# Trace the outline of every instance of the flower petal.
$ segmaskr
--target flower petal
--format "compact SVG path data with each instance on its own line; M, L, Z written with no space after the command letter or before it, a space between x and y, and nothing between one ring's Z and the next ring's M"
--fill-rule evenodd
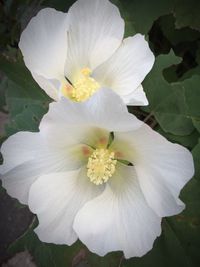
M143 89L142 85L139 85L133 92L127 95L125 95L121 96L121 97L126 104L126 105L131 106L137 105L139 106L143 106L148 105L148 101L145 93Z
M39 164L33 161L28 161L24 163L20 165L19 165L0 177L2 181L2 185L6 190L9 195L13 197L18 199L21 203L26 204L27 204L28 199L28 195L30 187L32 184L37 178L44 170L43 165L42 166Z
M122 144L125 142L129 144L129 150L133 152L129 154L129 160L134 164L142 191L150 207L161 217L173 215L179 213L184 208L184 204L178 198L181 190L186 183L191 179L194 173L193 159L191 153L185 148L177 144L174 144L168 141L159 134L154 131L148 126L144 124L144 125L134 132L126 133L116 133L114 142L122 142Z
M97 186L90 182L85 173L85 169L79 170L69 172L53 173L40 177L32 186L30 190L29 201L29 206L32 211L37 214L39 221L39 226L35 230L40 239L45 242L52 242L58 244L66 244L70 245L76 241L77 236L72 227L75 216L78 210L89 200L94 198L101 192L102 188Z
M109 58L115 51L119 47L123 37L124 31L124 22L121 17L118 8L107 0L78 0L73 4L68 13L69 17L69 41L68 43L69 47L66 65L66 72L68 77L71 78L75 73L80 71L82 68L87 67L91 68L92 70L100 64Z
M155 238L161 234L161 220L147 204L140 189L134 168L117 163L119 166L107 185L105 191L98 197L86 203L76 216L73 227L81 241L92 251L102 256L111 251L122 250L126 258L143 255L152 248Z
M41 141L39 137L38 133L24 132L19 132L10 137L3 143L1 148L1 152L3 156L3 163L0 167L0 174L4 174L10 170L18 165L19 165L34 158L37 153L37 151L42 145Z
M93 76L102 86L107 87L113 89L117 93L122 96L126 96L131 93L131 98L133 98L133 93L138 87L151 69L153 65L154 61L154 56L149 47L143 36L137 33L134 37L125 38L122 44L119 48L112 56L112 57L105 62L96 69ZM145 98L144 105L146 102Z
M26 66L28 67L30 71L38 74L47 78L53 78L51 79L62 77L63 79L64 73L64 66L66 58L67 48L67 34L68 26L67 15L64 13L51 8L45 8L38 13L36 17L32 18L30 22L26 28L23 32L20 39L19 46L22 52Z
M87 135L88 130L96 127L104 129L108 131L127 131L136 129L142 125L143 123L140 121L133 115L128 112L127 108L123 102L118 95L109 89L101 89L96 93L88 100L84 102L79 103L73 102L63 97L59 102L50 104L49 112L44 116L41 122L40 127L41 132L45 133L45 128L47 128L50 135L53 131L48 130L55 128L54 132L55 136L60 134L57 129L61 130L61 126L64 126L62 134L64 138L64 131L68 136L70 142L76 142L78 139L80 142L84 142L83 137ZM57 137L56 140L60 140Z
M40 75L35 74L37 73L32 72L32 75L35 80L39 85L46 93L46 94L50 96L53 100L58 101L59 97L59 95L60 81L51 79L48 79Z
M71 146L71 147L58 148L45 143L45 139L42 139L39 133L25 133L21 132L9 138L3 145L3 154L5 163L1 167L1 178L3 187L7 190L7 193L13 197L17 198L21 203L27 204L28 195L31 184L41 175L48 173L54 172L58 172L76 169L80 168L85 163L86 159L82 152L82 145Z

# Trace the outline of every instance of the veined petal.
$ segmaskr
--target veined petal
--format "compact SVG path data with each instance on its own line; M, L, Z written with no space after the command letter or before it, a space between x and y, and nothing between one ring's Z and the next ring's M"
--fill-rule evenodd
M69 25L68 46L69 46L66 64L66 76L73 80L73 76L83 68L87 67L93 70L100 64L109 58L115 51L119 47L123 37L124 31L124 22L121 17L118 8L107 0L77 0L68 11L69 21Z
M19 46L22 52L24 59L26 65L32 73L43 76L47 78L54 79L64 77L64 66L66 58L67 50L67 38L68 22L66 13L61 12L51 8L45 8L38 13L36 17L32 18L30 22L26 28L23 32L20 39Z
M161 220L148 205L145 200L142 193L133 167L129 167L118 163L118 167L115 173L108 183L104 192L99 196L85 204L76 215L73 227L81 241L92 251L102 256L111 251L122 250L126 258L137 256L142 256L152 248L154 240L161 234Z
M107 87L112 89L121 96L125 96L130 95L129 102L133 98L135 89L136 91L136 99L138 94L138 88L141 83L152 67L154 62L154 56L149 47L143 36L137 33L134 37L125 38L122 44L114 54L105 62L101 65L94 71L93 76L102 86ZM146 98L142 100L144 106L146 103Z
M87 170L83 169L69 172L53 173L42 176L33 184L30 190L29 201L29 206L32 211L37 214L39 221L39 226L35 230L40 239L45 242L52 242L58 244L66 244L70 245L76 241L77 236L72 227L74 218L78 211L88 200L92 199L101 193L103 187L96 186L90 182L85 172Z
M88 130L90 131L94 128L99 128L107 130L108 132L113 131L127 131L136 129L141 126L144 122L139 121L136 117L128 112L127 108L123 102L117 94L113 92L109 89L101 89L96 93L88 100L84 102L79 103L73 102L63 97L59 102L50 104L49 112L44 116L41 122L40 127L40 131L45 133L45 128L48 129L49 135L54 132L49 130L51 127L55 127L55 133L58 129L62 130L61 126L66 130L62 131L63 137L65 133L68 134L68 138L73 141L72 139L76 140L81 139L84 143L84 134L86 137Z
M142 191L149 205L161 217L173 215L179 213L184 208L184 204L178 199L181 190L186 183L191 179L194 173L193 159L191 153L185 148L177 144L173 144L159 134L154 131L148 126L144 124L142 127L135 131L131 131L130 133L116 133L114 142L121 143L125 142L129 144L129 151L133 153L128 153L129 159L134 165Z
M3 157L5 154L5 167L4 164L1 167L2 170L0 179L1 178L3 187L7 190L7 193L13 197L17 198L21 203L27 204L29 190L31 185L38 177L47 173L52 173L66 171L77 169L84 165L86 161L86 159L83 154L82 149L83 145L78 145L69 147L57 148L46 143L44 139L38 137L40 133L35 133L38 141L34 143L34 138L29 138L28 133L27 135L22 133L21 136L26 137L21 144L19 143L18 149L16 149L17 145L17 138L10 137L7 142L8 142L4 148L7 148L6 153L3 153ZM29 139L30 143L32 141L31 145L24 147L24 146Z

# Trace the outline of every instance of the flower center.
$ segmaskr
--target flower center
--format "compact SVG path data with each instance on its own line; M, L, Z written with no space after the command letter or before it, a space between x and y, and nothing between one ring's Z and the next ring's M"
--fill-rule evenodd
M62 91L63 95L68 97L75 101L79 102L84 101L94 94L100 87L99 83L93 78L90 76L91 72L92 71L88 68L83 68L79 77L73 84L74 85L65 85L62 89Z
M114 159L114 152L111 152L107 149L96 149L89 158L88 160L87 167L87 176L89 177L90 181L97 185L103 184L103 183L107 182L109 178L113 175L115 171L115 167L117 162L118 161Z

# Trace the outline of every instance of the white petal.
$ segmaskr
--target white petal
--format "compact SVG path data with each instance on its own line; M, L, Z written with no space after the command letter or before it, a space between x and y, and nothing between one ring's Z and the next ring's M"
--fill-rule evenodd
M5 174L1 176L2 184L2 185L6 190L9 195L13 197L18 199L21 203L26 204L27 204L28 199L28 195L30 188L30 187L37 177L42 173L43 169L39 164L37 164L33 161L28 161L14 168Z
M72 77L74 73L85 67L91 68L92 70L100 64L109 58L115 51L119 47L123 37L124 29L124 22L121 17L118 8L107 0L78 0L73 4L68 13L69 17L69 41L68 43L69 47L66 65L66 72L68 77Z
M142 125L143 123L134 116L128 112L127 108L119 96L109 89L101 89L96 93L87 101L79 103L73 102L63 97L59 102L50 104L49 112L44 116L40 125L40 130L45 133L45 127L50 135L53 131L48 130L55 126L55 130L54 132L55 136L60 134L57 129L61 130L61 124L63 127L62 136L68 135L70 142L73 142L73 138L82 142L84 142L84 136L91 128L91 130L96 127L104 129L108 131L127 131L131 130L136 129ZM60 138L56 138L57 141ZM58 132L56 135L56 131Z
M52 242L58 244L66 244L70 245L76 241L77 236L72 227L73 222L78 210L89 200L97 196L103 188L92 184L86 176L85 169L82 170L58 173L54 173L40 177L31 187L29 199L29 206L32 211L37 214L39 221L39 226L35 230L40 239L45 242Z
M3 143L1 148L1 152L3 156L3 163L0 167L0 174L3 174L7 172L18 165L19 165L34 158L37 153L38 147L39 149L42 145L38 133L24 132L19 132L10 137Z
M28 199L28 195L30 187L35 180L41 175L48 173L54 172L58 172L80 168L85 162L85 158L80 154L81 148L79 145L70 147L65 147L61 149L57 149L53 146L45 146L45 140L43 139L39 140L39 141L35 143L36 146L41 146L40 148L34 147L34 142L32 142L32 146L36 149L35 150L30 146L24 147L20 147L24 149L19 150L15 149L17 142L12 143L13 146L6 150L7 153L5 158L7 163L10 164L4 167L4 163L2 166L6 172L1 177L3 187L7 190L7 193L13 197L17 198L21 203L27 204ZM36 135L40 135L37 132ZM13 154L12 157L9 155ZM28 139L23 139L28 141ZM30 150L27 149L30 147ZM18 160L21 159L21 162Z
M135 105L142 106L148 105L148 101L145 93L143 89L142 85L139 85L133 92L127 95L125 95L121 96L123 100L126 104L126 105L133 106Z
M73 227L81 241L92 251L102 256L111 251L122 250L126 258L137 256L142 256L152 248L155 238L160 235L161 231L160 219L147 204L140 189L135 172L133 167L131 167L120 165L111 179L104 192L96 198L86 203L76 216Z
M163 217L173 215L179 213L184 208L184 204L178 199L180 192L183 187L192 177L194 173L193 159L191 153L185 148L179 145L171 143L159 134L152 130L151 128L144 124L141 128L133 132L127 133L115 133L115 142L119 142L122 140L129 144L129 148L132 153L129 153L129 160L134 164L138 177L141 188L148 203L158 215Z
M117 93L122 96L126 96L126 95L131 94L136 90L151 69L153 65L155 58L143 36L137 33L134 37L130 37L125 39L119 49L115 53L112 57L105 62L96 69L93 75L96 80L103 86L113 89Z
M32 72L32 75L35 80L39 85L46 93L48 95L53 99L56 101L59 99L59 92L60 82L57 80L51 80L46 78L42 76Z
M64 73L64 66L66 58L67 50L67 29L68 31L67 17L66 13L61 12L51 8L45 8L38 13L36 17L32 18L30 22L26 28L23 32L20 39L19 46L22 52L26 66L28 67L30 71L38 74L47 78L53 78L51 79L62 77L63 79Z

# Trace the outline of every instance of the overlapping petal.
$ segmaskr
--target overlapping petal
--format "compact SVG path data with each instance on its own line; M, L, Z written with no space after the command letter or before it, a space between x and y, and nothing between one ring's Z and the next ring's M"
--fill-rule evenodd
M50 135L61 136L65 130L68 134L70 142L74 142L72 141L71 136L75 141L84 142L84 136L87 136L83 132L87 132L89 128L94 127L102 128L111 131L127 131L136 129L142 125L143 123L134 116L128 112L127 108L118 96L112 90L108 89L101 89L89 99L82 103L76 103L69 100L63 97L58 103L50 103L50 109L47 115L44 116L40 125L40 130L43 132L48 131ZM59 132L55 129L60 128ZM62 139L56 138L57 141ZM53 127L55 131L53 133ZM64 126L64 131L62 129ZM69 134L72 132L74 134Z
M39 149L41 149L42 145L41 140L38 134L39 133L23 132L19 132L14 135L10 137L2 144L1 148L1 152L3 156L3 165L0 166L0 173L3 174L7 172L13 168L26 162L27 161L34 159L35 155L37 154Z
M1 168L3 186L11 196L18 198L23 203L28 203L32 211L38 215L39 223L36 232L42 241L60 244L72 244L79 237L93 252L103 255L111 251L122 250L126 258L143 255L152 248L154 240L161 233L161 217L177 214L183 209L184 205L178 197L181 189L193 175L194 169L191 153L181 146L171 143L135 117L129 113L121 98L110 89L104 88L96 93L88 100L82 103L76 103L64 98L51 104L48 112L43 118L40 124L40 133L19 133L8 139L2 147L4 164ZM97 161L99 156L94 157L93 152L99 150L98 142L105 141L103 150L110 153L114 153L115 158L101 158L101 165ZM107 184L101 185L93 184L93 180L103 173L105 176L104 167L108 169ZM87 174L86 166L90 158L92 167L97 170L93 177ZM134 166L126 166L115 159L128 160ZM114 132L114 139L110 146L107 146L110 132ZM110 171L109 167L115 168Z
M77 234L73 231L72 226L77 211L89 200L100 194L103 188L96 186L87 179L85 167L78 170L67 172L52 173L47 175L42 176L34 182L32 186L31 186L28 204L31 210L32 211L37 214L39 221L39 226L35 230L41 240L45 242L52 242L58 244L66 244L70 245L77 240Z
M93 70L111 56L120 45L122 41L124 32L124 22L121 17L117 7L107 0L77 0L68 11L69 20L68 49L65 71L66 71L66 76L73 80L74 76L83 68L88 67Z
M129 258L133 256L141 256L143 255L152 248L155 238L160 235L161 231L160 219L148 205L145 200L137 180L137 175L133 167L122 165L118 163L118 167L115 173L106 186L105 190L101 195L86 203L80 210L75 218L74 225L74 229L82 242L92 251L102 256L112 251L122 250L126 258Z
M101 85L112 89L121 96L126 96L133 93L132 102L134 98L134 91L137 90L135 97L136 99L140 92L138 87L151 69L153 65L155 58L143 36L137 33L134 37L125 38L122 44L116 52L105 62L96 69L93 75L94 77ZM140 99L144 105L147 101L146 97L144 100L144 93L141 89L141 98Z
M142 35L137 34L133 37L127 38L122 42L124 31L124 22L120 15L118 8L107 0L78 0L72 6L67 13L63 13L50 8L42 9L31 21L22 34L20 39L19 46L23 54L25 63L31 72L34 78L40 86L50 97L57 101L62 95L62 88L70 83L75 84L80 77L82 69L87 68L91 69L92 75L99 84L100 88L105 87L113 90L122 97L126 104L131 105L147 105L148 102L140 84L151 69L154 61L154 57Z
M129 106L136 106L134 105L143 106L148 105L148 101L142 85L139 85L138 87L129 94L125 95L121 95L122 100L123 98L124 103L125 103Z
M115 133L115 142L119 144L121 141L123 145L124 141L129 144L129 151L133 151L128 154L128 160L132 162L136 170L141 188L148 203L159 216L168 216L179 213L184 208L184 204L178 199L181 190L186 183L190 180L194 173L193 159L191 153L185 148L177 144L174 144L168 141L159 134L154 131L148 126L145 124L134 132L126 133Z
M61 147L53 143L53 144L39 133L20 132L8 138L1 148L2 155L3 153L4 163L0 167L1 180L4 187L11 196L19 199L21 203L27 204L28 196L31 184L42 174L77 169L85 164L85 159L82 154L82 145L80 144L69 146L67 143L65 147Z

